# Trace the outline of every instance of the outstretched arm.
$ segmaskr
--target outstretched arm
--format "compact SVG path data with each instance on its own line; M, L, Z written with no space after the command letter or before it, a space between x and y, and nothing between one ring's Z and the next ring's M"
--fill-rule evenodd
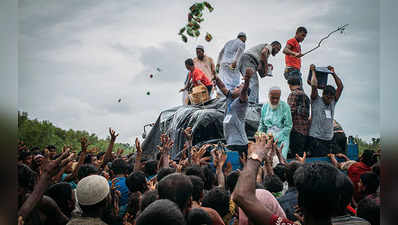
M104 155L103 165L102 166L104 165L111 160L112 152L114 144L116 139L119 134L116 134L116 132L110 128L109 127L109 132L111 137L110 140L110 144L109 142L108 148L105 154Z
M312 74L311 83L311 99L314 100L318 97L318 82L316 76L315 70L315 66L313 63L310 67L310 70Z
M224 54L224 51L225 47L220 51L217 61L217 65L219 66L222 58Z
M254 72L251 68L247 68L246 71L246 73L244 77L244 84L240 94L240 101L243 102L247 102L248 100L248 94L249 82L251 77L254 73Z
M270 53L268 48L264 47L262 51L261 52L261 60L263 61L264 65L264 70L267 75L268 71L268 56Z
M339 78L335 72L334 68L331 66L328 67L328 68L332 73L334 79L337 86L337 88L335 98L336 103L339 99L342 93L344 87L342 82L340 78Z
M270 224L272 216L272 212L257 199L255 194L256 186L256 179L257 171L260 165L260 161L263 161L267 152L269 152L272 148L271 143L266 143L265 137L263 135L256 143L249 145L249 152L254 153L258 156L259 160L248 159L246 166L243 170L240 175L236 186L232 196L233 201L242 209L247 216L249 220L256 224Z
M225 85L217 75L215 77L215 81L217 86L222 92L225 96L227 96L229 91L226 87Z

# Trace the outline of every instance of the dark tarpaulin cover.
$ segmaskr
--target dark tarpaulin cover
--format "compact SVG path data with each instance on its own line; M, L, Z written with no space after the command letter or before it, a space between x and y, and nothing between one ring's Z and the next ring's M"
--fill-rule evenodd
M225 98L211 100L203 105L178 106L161 112L155 124L150 131L142 145L143 153L144 158L154 158L154 157L158 151L156 146L160 144L160 136L163 132L169 135L174 142L174 145L170 153L172 159L180 158L178 154L183 148L185 142L184 131L187 127L192 127L193 141L193 145L213 139L220 139L224 138L223 131L223 124L225 104ZM246 132L248 137L253 137L257 130L261 114L261 104L250 104L247 111L246 118Z

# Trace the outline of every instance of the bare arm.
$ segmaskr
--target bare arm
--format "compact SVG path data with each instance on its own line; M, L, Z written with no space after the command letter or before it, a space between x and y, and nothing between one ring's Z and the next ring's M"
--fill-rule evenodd
M311 84L311 99L314 100L318 97L318 82L316 76L315 69L315 65L312 64L310 67L311 73L312 73Z
M296 56L296 57L300 54L291 50L292 48L293 47L289 44L286 44L285 48L283 49L283 53L287 55Z
M215 65L213 59L209 57L210 61L210 65L212 76L212 78L213 80L216 75L216 70Z
M33 191L26 200L23 204L18 211L18 216L22 216L22 218L27 218L42 198L44 193L49 185L51 184L51 178L58 173L60 169L61 169L68 163L73 159L69 157L69 151L65 151L62 155L55 160L48 162L38 182L35 186Z
M246 73L244 77L244 84L242 90L240 94L240 101L243 102L247 102L248 100L248 94L249 82L251 77L254 73L254 72L251 68L247 68L246 71Z
M262 51L261 52L261 60L264 64L264 69L265 73L268 73L268 56L270 53L268 49L269 48L264 47Z
M218 161L216 168L216 173L219 187L225 188L225 179L224 174L222 169L225 162L227 158L227 154L223 151L221 152L216 152Z
M270 223L272 216L272 212L265 207L255 196L256 184L256 176L259 165L260 167L260 162L256 160L248 159L246 166L243 170L240 175L232 197L234 202L244 211L250 221L251 221L255 224L265 225ZM249 146L250 152L254 152L260 159L261 162L266 155L266 151L270 151L272 148L269 143L267 145L264 137L261 137L256 143Z
M335 98L336 103L339 99L342 93L344 87L342 82L340 78L339 78L335 72L333 67L329 66L329 68L332 72L334 74L332 74L334 79L337 86L337 87Z
M104 155L103 165L104 165L109 161L111 160L112 152L114 144L116 139L119 134L116 134L116 132L110 128L109 127L109 132L111 137L110 142L108 146L107 150Z
M136 151L136 156L134 164L134 169L133 171L135 172L140 170L142 166L141 162L142 156L142 151L138 137L137 137L135 141Z
M229 91L226 87L225 85L218 76L215 76L215 80L216 84L218 87L222 92L225 96L227 96Z

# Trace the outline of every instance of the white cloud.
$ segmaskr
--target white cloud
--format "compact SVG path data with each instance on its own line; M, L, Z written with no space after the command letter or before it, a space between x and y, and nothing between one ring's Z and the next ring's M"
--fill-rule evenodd
M19 109L29 112L34 118L50 120L62 128L83 129L93 132L104 138L107 134L107 127L111 126L121 131L119 141L131 141L134 136L141 136L143 124L155 121L161 111L180 104L182 98L178 93L187 74L182 62L185 58L194 56L194 49L197 44L205 44L206 53L216 60L218 52L227 41L235 37L240 30L248 34L247 48L259 43L278 40L283 44L293 36L297 26L304 25L310 30L308 36L302 45L304 51L314 47L320 38L339 25L351 23L345 35L336 34L326 41L322 48L303 58L303 74L306 79L309 64L327 65L332 64L341 75L345 85L343 96L336 109L336 116L349 134L357 134L368 137L379 135L378 49L378 4L371 0L361 1L291 1L283 0L261 1L210 1L215 7L214 13L205 13L205 21L202 26L202 33L209 31L215 37L209 44L203 40L203 36L197 39L190 39L186 45L179 38L177 31L184 25L188 7L195 1L164 1L160 0L146 1L58 1L20 1L19 76ZM287 99L288 89L282 75L284 66L284 55L280 53L270 61L274 66L274 77L261 79L260 101L266 101L265 96L268 86L279 85L284 89L282 98ZM164 72L156 74L155 68L160 65ZM155 72L155 79L150 79L148 75ZM117 98L122 98L122 103L117 103ZM309 88L305 85L305 89L309 94ZM148 97L146 91L151 93Z

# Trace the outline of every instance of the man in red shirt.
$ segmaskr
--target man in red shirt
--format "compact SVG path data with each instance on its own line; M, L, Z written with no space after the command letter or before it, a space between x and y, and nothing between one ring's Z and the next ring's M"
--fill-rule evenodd
M301 80L300 81L302 87L302 75L300 71L301 67L301 58L302 56L300 43L304 40L307 34L307 31L305 27L298 27L296 31L296 33L295 37L288 40L286 46L283 51L285 55L285 62L286 66L284 75L286 80L288 80L293 77L297 77Z
M210 95L213 85L212 81L208 78L204 72L203 72L198 68L194 66L194 61L190 58L185 61L185 65L189 72L188 77L188 81L186 85L183 89L180 90L180 92L190 89L191 85L193 87L197 86L201 84L205 85Z

